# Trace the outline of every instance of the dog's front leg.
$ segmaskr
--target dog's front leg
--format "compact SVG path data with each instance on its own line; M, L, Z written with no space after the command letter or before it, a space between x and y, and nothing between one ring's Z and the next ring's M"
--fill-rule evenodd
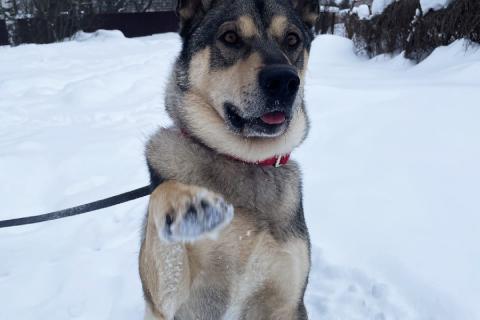
M147 314L154 319L163 320L171 320L180 307L188 298L191 284L193 280L188 253L186 245L207 237L212 237L232 220L233 214L233 207L225 202L222 197L203 188L189 185L185 185L175 181L166 181L154 190L150 199L145 238L142 244L140 256L140 273L147 303Z

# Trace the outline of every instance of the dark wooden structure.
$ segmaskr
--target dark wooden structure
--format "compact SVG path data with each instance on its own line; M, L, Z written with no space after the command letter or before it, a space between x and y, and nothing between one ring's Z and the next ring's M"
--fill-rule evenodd
M157 12L131 13L102 14L80 18L67 16L58 17L55 23L55 30L44 20L39 18L21 19L17 20L16 33L16 44L27 43L36 43L41 44L55 42L71 36L75 33L80 30L91 32L101 29L110 30L120 30L127 37L135 37L146 36L158 33L176 32L179 26L178 17L174 11L161 11Z
M158 33L174 32L178 31L179 24L177 16L174 11L162 11L158 12L132 13L108 14L103 14L94 16L91 26L84 29L90 32L100 29L113 30L120 30L127 37L137 37L150 35Z
M335 12L331 12L323 11L325 12L320 12L319 16L315 25L315 32L318 34L325 34L329 33L334 34L335 28L335 24L337 20L337 16Z
M9 44L8 33L6 25L6 23L4 20L0 20L0 46L3 45L7 45Z

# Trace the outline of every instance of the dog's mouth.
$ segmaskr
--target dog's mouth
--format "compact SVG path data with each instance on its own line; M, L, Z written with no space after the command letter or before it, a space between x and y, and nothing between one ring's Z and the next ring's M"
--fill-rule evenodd
M225 109L225 119L230 129L236 133L241 134L247 137L275 137L281 135L288 126L291 117L290 112L286 112L282 110L269 111L257 117L252 117L246 118L241 116L237 107L230 103L225 103L224 109Z
M284 112L276 111L274 112L270 112L263 115L259 118L266 124L271 125L276 125L283 124L286 120L286 116Z

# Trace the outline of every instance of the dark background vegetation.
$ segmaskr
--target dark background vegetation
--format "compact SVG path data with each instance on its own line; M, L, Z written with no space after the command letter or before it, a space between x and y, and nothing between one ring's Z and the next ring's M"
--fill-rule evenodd
M345 25L345 35L353 40L357 51L372 56L380 54L405 52L406 57L419 62L430 54L436 47L449 44L458 39L467 38L474 42L480 43L480 0L454 0L447 8L436 11L422 12L419 0L405 0L395 1L381 14L365 19L359 18L355 13L355 7L362 4L371 6L372 0L320 0L320 14L315 28L318 33L334 33L339 22ZM120 30L128 37L143 36L157 33L177 31L178 23L174 10L176 0L0 0L0 45L28 43L48 43L60 41L71 36L80 30L91 32L99 29Z
M393 2L382 14L369 19L362 20L355 14L345 16L345 24L347 36L353 40L358 51L364 52L370 56L386 53L396 53L404 51L407 58L417 61L421 61L431 53L438 46L448 45L458 39L466 38L474 42L480 43L480 0L454 0L447 8L436 11L422 12L419 0L402 0Z
M6 37L10 44L16 45L24 43L48 43L60 41L71 36L79 30L88 31L94 31L99 29L120 30L128 37L141 36L157 33L176 31L178 26L177 18L173 10L176 1L170 0L0 0L2 4L0 8L0 41ZM2 24L5 28L2 34Z

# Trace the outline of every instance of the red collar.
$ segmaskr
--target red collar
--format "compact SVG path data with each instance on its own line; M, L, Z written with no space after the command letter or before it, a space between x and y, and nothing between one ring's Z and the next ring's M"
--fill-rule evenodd
M279 156L274 156L270 158L263 160L253 162L228 155L224 155L233 160L234 160L249 164L253 164L258 165L263 167L267 167L272 166L276 168L280 167L287 164L290 158L290 153L285 155ZM187 137L191 137L191 135L184 129L180 129L182 135Z
M279 156L275 156L261 161L253 162L248 161L241 159L236 158L234 157L230 157L238 161L244 162L245 163L254 164L265 167L272 166L277 168L287 164L290 158L290 154L285 154L287 155Z

